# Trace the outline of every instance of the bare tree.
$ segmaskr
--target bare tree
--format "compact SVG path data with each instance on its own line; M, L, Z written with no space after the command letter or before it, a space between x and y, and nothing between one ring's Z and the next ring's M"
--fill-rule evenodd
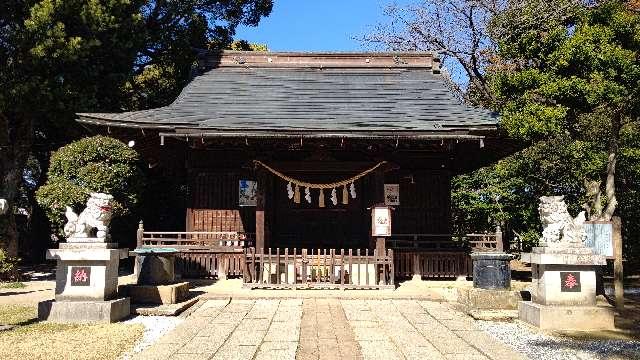
M495 43L488 35L487 26L496 12L500 11L498 1L460 0L424 0L409 6L388 5L384 10L384 14L388 21L375 26L372 32L359 38L362 43L371 47L395 51L434 51L439 53L454 82L453 87L461 99L470 87L478 90L484 97L491 98L492 96L488 88L485 72L488 57L495 52Z
M375 26L371 32L358 38L364 45L374 48L395 51L434 51L439 53L451 76L453 89L460 98L475 103L491 103L495 98L489 88L487 76L487 68L495 64L497 47L499 43L521 35L523 31L540 31L548 22L563 21L577 5L592 5L596 0L556 0L552 1L538 0L423 0L407 6L389 5L384 10L384 15L388 20ZM505 19L504 13L508 13L508 21L495 22L497 18Z

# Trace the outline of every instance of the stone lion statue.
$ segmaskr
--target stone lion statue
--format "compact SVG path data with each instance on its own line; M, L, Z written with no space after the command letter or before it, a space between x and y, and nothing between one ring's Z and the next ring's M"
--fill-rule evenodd
M102 193L91 193L84 210L78 215L69 207L66 208L66 216L68 221L64 228L64 232L68 239L77 238L96 238L105 241L108 237L108 227L112 217L112 208L113 196Z
M539 213L543 228L542 238L540 242L540 246L558 246L573 247L584 246L586 235L584 227L585 217L585 213L583 210L574 220L568 212L566 203L564 201L564 196L540 196Z

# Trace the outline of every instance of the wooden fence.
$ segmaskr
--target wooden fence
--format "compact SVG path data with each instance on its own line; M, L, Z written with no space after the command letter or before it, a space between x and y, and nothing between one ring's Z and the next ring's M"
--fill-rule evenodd
M250 288L368 288L373 289L394 288L394 274L393 251L388 249L386 254L379 256L376 251L362 250L310 249L269 249L264 253L251 248L246 251L246 271L244 277L244 286Z
M414 251L410 252L394 252L394 265L396 277L411 277L416 274L427 278L454 278L462 276L468 277L472 275L472 262L468 253L463 251L441 251L437 252L431 251Z
M229 253L213 252L210 250L183 250L176 256L176 272L182 275L183 278L207 278L233 276L242 276L245 270L245 257L244 253Z

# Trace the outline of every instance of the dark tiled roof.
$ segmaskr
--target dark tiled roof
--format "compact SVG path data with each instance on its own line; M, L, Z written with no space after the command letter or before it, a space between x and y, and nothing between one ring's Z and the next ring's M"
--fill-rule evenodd
M498 119L491 113L459 104L445 84L443 77L431 61L424 61L425 66L415 65L415 61L400 61L395 54L393 64L374 61L382 54L347 54L350 60L366 58L366 64L342 63L334 61L330 63L319 61L301 62L299 58L292 62L290 57L274 61L269 57L261 63L239 59L236 52L233 57L226 53L213 69L195 78L171 105L155 109L121 113L78 113L80 122L137 127L153 127L182 131L289 132L336 132L359 133L382 132L428 132L453 130L494 129ZM384 54L388 60L392 55ZM418 56L413 54L412 60Z

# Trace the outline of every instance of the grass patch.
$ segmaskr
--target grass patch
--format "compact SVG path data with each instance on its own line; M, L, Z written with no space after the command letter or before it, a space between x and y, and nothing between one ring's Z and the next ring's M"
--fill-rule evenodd
M0 307L0 323L9 324L28 324L6 331L0 331L0 359L15 360L36 359L86 359L97 360L116 359L133 348L134 344L142 338L144 327L140 324L125 324L121 323L109 324L90 324L86 325L66 324L58 324L43 322L30 323L36 318L36 310L32 307L7 305Z
M2 283L0 286L0 288L17 289L21 289L26 287L26 285L24 283L16 281L17 282L12 282Z
M18 305L2 305L0 308L0 324L7 325L15 325L24 324L35 321L37 317L37 309L34 307Z

